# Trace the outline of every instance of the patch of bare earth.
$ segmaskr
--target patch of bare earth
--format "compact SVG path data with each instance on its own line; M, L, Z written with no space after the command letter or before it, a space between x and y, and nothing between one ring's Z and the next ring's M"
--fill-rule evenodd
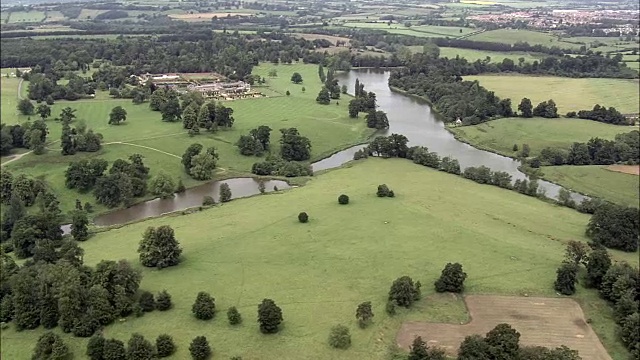
M508 323L521 334L520 341L522 345L556 348L563 345L578 351L583 360L612 360L595 333L586 322L581 308L574 300L566 298L547 298L469 295L464 298L472 321L464 325L420 322L404 322L395 338L398 345L407 351L415 337L420 336L431 346L439 346L452 355L456 355L459 346L466 336L477 334L484 335L500 323Z
M640 174L640 165L611 165L606 168L606 169L611 171L624 173L639 176Z
M309 41L311 41L319 39L324 39L330 42L335 46L338 41L342 41L347 47L349 44L349 38L326 35L321 34L301 33L292 33L293 36L299 37Z

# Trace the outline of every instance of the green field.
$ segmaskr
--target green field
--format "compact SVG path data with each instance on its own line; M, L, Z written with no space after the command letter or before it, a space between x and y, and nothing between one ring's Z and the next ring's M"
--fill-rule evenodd
M166 270L144 269L141 288L155 292L165 289L173 296L174 308L166 313L156 312L108 326L103 332L105 336L125 340L135 331L152 339L165 331L175 338L179 349L172 359L187 359L188 344L194 336L208 336L216 358L223 359L238 355L250 359L388 359L388 346L395 342L396 331L405 319L458 323L468 320L463 303L449 296L434 296L432 285L446 262L461 262L469 276L465 284L466 293L556 296L553 287L556 269L562 260L565 241L585 240L584 231L589 217L567 208L555 206L514 192L483 185L397 159L371 159L316 177L303 187L280 193L238 200L193 215L158 218L101 233L83 243L85 263L93 265L102 259L127 259L139 267L136 251L142 233L147 226L171 225L184 250L181 265ZM627 355L615 338L611 309L593 292L579 286L575 299L584 304L586 316L615 360L626 359ZM422 282L423 301L391 318L385 314L384 307L390 282L404 274ZM16 360L29 359L34 340L43 330L17 332L10 328L1 333L3 357ZM261 335L255 321L257 304L264 298L273 298L283 311L284 321L281 332L276 335ZM204 322L193 319L190 309L198 291L208 291L215 297L218 313L212 321ZM352 332L352 347L345 351L331 349L326 341L330 327L339 323L346 324ZM364 330L358 329L354 316L356 305L363 301L371 301L375 315L373 325ZM243 315L244 324L233 328L227 324L225 310L235 305ZM386 183L397 193L395 198L379 198L375 196L376 185ZM77 356L83 352L87 340L65 336ZM638 255L612 251L613 257L637 264ZM347 193L352 200L348 206L338 205L336 199L340 193ZM299 224L296 215L301 211L309 212L310 223Z
M42 11L19 11L17 12L10 12L10 15L6 15L10 18L9 19L8 23L37 22L40 22L45 19L45 13Z
M407 27L403 24L397 23L393 23L389 25L383 21L377 22L348 22L341 25L347 27L352 27L384 30L388 32L388 33L410 35L420 37L452 37L456 38L465 35L478 31L479 30L473 28L459 27L437 26L423 25Z
M475 35L469 36L466 40L494 42L513 44L520 42L526 42L532 45L540 44L546 46L558 46L564 48L579 48L580 45L565 43L559 44L558 39L551 34L526 30L504 29L498 29L480 33Z
M515 111L522 98L526 97L530 99L534 105L552 98L556 102L560 114L564 116L565 112L592 109L596 103L607 107L613 106L622 113L640 113L640 105L638 101L640 90L638 80L590 78L586 79L579 79L558 77L506 75L482 75L478 76L466 76L464 80L478 80L483 87L495 92L500 98L511 98Z
M523 52L505 52L487 51L446 47L440 47L440 57L454 58L458 56L462 58L466 58L469 62L473 62L477 60L484 60L488 57L491 57L491 62L495 63L502 62L503 59L508 58L512 60L517 64L520 58L524 58L526 62L530 63L536 60L540 60L546 56L542 54ZM418 50L422 52L422 47Z
M629 206L638 207L640 203L639 177L635 175L621 173L607 170L605 166L554 166L552 167L543 167L544 178L560 184L566 187L588 195L595 196L616 203L623 204Z
M532 118L528 119L520 118L505 118L470 126L454 127L449 129L460 139L477 147L508 156L516 156L512 146L517 143L520 148L524 144L528 144L531 149L531 156L537 156L543 148L548 147L568 149L573 142L586 142L593 137L598 137L611 140L618 134L638 129L637 127L612 125L588 120L563 118L557 119Z
M374 131L367 129L363 119L352 119L348 117L348 99L341 100L337 106L335 101L325 106L316 104L315 99L321 87L316 65L263 65L256 68L253 72L264 77L275 66L279 77L269 78L265 92L271 97L231 101L225 104L234 109L235 124L233 128L212 133L203 132L198 136L191 138L184 130L181 123L163 123L159 112L150 111L147 104L135 105L129 100L108 99L105 93L99 93L95 100L59 101L52 108L53 117L57 116L64 107L69 106L77 109L77 117L95 131L103 134L105 146L99 153L61 156L59 144L50 144L48 153L38 156L31 154L5 166L14 172L26 172L34 176L44 176L59 197L63 211L71 210L76 198L94 203L91 194L81 194L64 188L64 172L68 163L82 158L96 156L112 161L137 152L145 156L152 175L162 169L175 178L181 178L186 186L197 184L185 174L179 159L189 144L196 142L217 148L220 155L218 177L249 173L253 163L262 160L257 157L247 157L240 155L234 144L240 136L261 125L269 125L272 129L272 151L279 152L280 128L296 127L302 135L309 137L312 145L312 160L317 160L349 145L365 141ZM2 104L2 121L10 124L24 122L28 118L16 114L15 105L17 101L16 92L18 79L3 79ZM108 125L108 115L114 106L123 106L128 114L126 122L119 126ZM61 133L61 124L48 119L49 141L58 141ZM302 73L304 84L296 85L289 81L293 72ZM128 144L108 144L114 142L125 142ZM291 92L290 96L284 95L287 90ZM14 91L4 91L5 84L8 89Z

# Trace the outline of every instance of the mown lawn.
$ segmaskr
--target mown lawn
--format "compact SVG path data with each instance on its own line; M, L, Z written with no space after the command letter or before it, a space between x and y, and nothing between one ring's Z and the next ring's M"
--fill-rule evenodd
M523 144L529 144L531 151L531 156L537 156L542 149L546 147L563 148L568 149L573 142L586 142L593 137L599 137L605 139L612 139L618 134L638 129L638 126L618 126L588 120L563 118L557 119L532 118L528 119L520 118L505 118L483 123L478 125L457 127L450 128L453 133L463 140L475 146L508 156L516 156L512 145L517 144L520 150Z
M638 100L640 93L639 80L590 78L582 79L543 76L495 75L481 75L479 76L466 76L465 80L478 80L483 87L495 92L500 98L511 98L514 110L517 110L517 106L524 97L530 98L534 106L543 101L552 99L556 102L560 114L564 116L565 112L592 109L595 104L608 107L612 106L622 113L640 113L640 104Z
M279 152L280 128L296 127L302 135L309 137L312 145L312 160L317 160L350 145L364 141L374 132L367 128L363 119L352 119L348 117L348 97L325 106L317 104L315 99L322 85L319 80L316 65L259 65L254 72L262 76L267 76L267 87L264 91L270 96L265 98L230 101L224 104L234 109L235 122L232 129L209 133L203 130L199 136L189 137L181 123L162 123L160 113L149 110L148 104L134 105L130 100L112 99L100 92L93 100L60 101L52 106L52 118L57 117L62 109L67 106L77 109L77 122L83 121L96 132L104 134L103 149L95 154L60 155L61 123L47 119L49 150L45 155L37 156L30 154L3 167L15 172L26 172L33 176L44 176L59 197L63 210L71 210L76 199L93 202L92 194L82 194L64 189L64 174L69 162L92 156L102 157L111 162L119 158L125 158L134 153L142 154L153 175L162 169L176 178L181 178L187 187L199 183L189 179L181 168L180 157L191 143L200 143L206 147L215 146L220 153L219 166L223 169L218 172L218 176L229 176L229 172L246 174L250 172L252 164L263 159L256 157L247 157L240 155L235 144L240 136L261 125L269 125L273 130L271 134L272 151ZM17 102L17 79L2 79L2 121L8 124L27 121L27 116L18 115L15 106ZM128 113L126 122L118 126L108 125L109 113L114 106L123 106ZM289 81L293 72L300 72L303 78L303 84L296 85ZM266 75L273 68L277 69L278 76L273 78ZM291 95L285 96L287 89ZM112 144L122 142L128 144Z
M616 203L634 207L638 207L640 203L640 180L639 176L606 170L606 166L597 166L551 166L543 167L544 178L560 184L566 187L588 195L598 197Z
M588 216L509 191L476 183L396 159L369 159L349 167L317 176L304 187L280 193L239 200L192 215L158 218L101 233L83 243L85 263L93 265L103 259L126 259L139 267L136 251L142 232L149 226L171 225L184 250L181 265L166 270L144 269L141 288L155 292L165 289L172 295L175 308L165 313L155 312L108 326L102 333L126 341L134 331L152 339L164 332L173 335L179 349L172 359L188 359L188 344L194 336L205 335L210 341L216 358L225 359L239 355L246 359L386 359L400 324L407 319L459 323L468 320L463 303L449 296L433 296L433 284L446 262L461 262L468 276L465 286L467 293L556 296L553 287L556 269L562 260L565 241L583 239ZM585 305L584 311L615 360L623 360L628 356L615 339L611 310L590 291L579 286L576 299ZM416 307L391 318L385 314L384 307L391 282L404 274L421 281L424 299ZM43 330L17 332L10 328L1 333L3 358L28 360L35 340ZM273 298L283 311L284 321L281 332L275 335L261 335L256 324L257 304L264 298ZM197 321L191 314L191 306L198 291L208 291L215 297L218 313L212 321ZM331 349L327 344L328 329L339 323L347 325L352 332L352 346L344 351ZM363 301L371 301L375 315L373 325L364 330L358 328L354 316L356 305ZM243 315L244 323L236 328L228 325L225 313L228 306L236 306ZM63 335L79 359L88 341ZM376 185L387 183L396 193L396 198L377 198ZM638 264L638 255L614 252L612 256ZM340 193L348 194L352 200L348 206L338 205L336 199ZM302 225L296 220L299 211L309 212L310 222Z

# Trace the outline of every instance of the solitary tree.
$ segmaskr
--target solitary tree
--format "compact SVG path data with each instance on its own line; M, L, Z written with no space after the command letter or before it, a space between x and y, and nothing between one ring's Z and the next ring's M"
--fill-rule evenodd
M227 183L222 183L219 190L220 192L220 202L228 202L230 201L232 197L232 193L230 187Z
M273 300L269 299L263 299L262 303L258 307L258 321L260 325L260 329L262 333L277 333L279 329L278 327L283 320L282 313L281 309L277 306Z
M40 104L36 109L36 113L40 116L43 121L51 115L51 109L48 105L44 104Z
M346 326L342 325L337 325L332 328L329 337L329 345L335 348L344 349L348 348L351 344L351 338L349 330Z
M467 275L462 269L462 265L458 263L448 263L442 271L440 278L435 282L435 288L437 292L452 292L459 293L463 291L464 287L464 282L467 276Z
M179 264L179 258L182 251L175 237L174 231L169 225L164 225L157 228L151 227L147 228L140 243L138 250L140 260L143 266L163 268Z
M120 106L115 106L111 111L108 124L119 125L121 121L122 122L126 120L127 114L126 110Z
M165 290L161 290L156 297L156 308L160 311L164 311L169 310L172 306L171 295Z
M402 276L394 281L389 291L388 299L395 302L398 306L409 307L412 303L420 298L420 293L419 286L417 286L409 276Z
M407 359L410 360L425 360L430 359L428 350L427 345L419 335L413 341L411 346L409 355Z
M489 347L490 359L518 359L520 333L515 330L508 324L502 323L504 324L499 324L493 329L488 332L485 337L485 341Z
M23 99L18 102L17 108L19 112L23 115L33 115L34 113L34 106L32 102L27 99Z
M161 358L171 356L175 352L176 348L173 339L170 335L166 334L160 334L156 340L156 344L157 356Z
M303 79L300 73L296 72L294 72L291 78L291 81L296 84L299 84L303 82Z
M367 327L371 321L374 315L372 309L371 302L367 301L362 303L358 305L355 316L358 321L359 327L363 328Z
M573 295L575 292L575 284L577 281L577 277L578 267L576 263L570 262L563 262L561 266L557 269L557 278L554 284L554 289L564 295Z
M174 191L176 187L174 182L172 178L166 173L162 170L155 176L155 177L151 179L150 186L151 193L154 195L158 195L162 198L169 198L173 196Z
M191 343L189 349L192 359L197 360L204 360L208 359L211 355L212 351L207 339L205 336L199 336L194 338Z
M338 203L342 205L345 205L349 203L349 199L348 195L343 194L338 197Z
M199 292L195 301L192 307L192 312L197 319L204 320L209 320L213 318L215 313L215 299L211 297L211 295L206 292Z
M301 212L300 214L299 212L298 218L299 222L303 223L307 223L308 221L308 214L305 212Z
M241 315L235 306L233 306L228 309L227 314L228 320L230 325L236 325L241 323L242 321Z
M327 88L325 87L323 87L320 91L316 99L316 102L323 105L327 105L330 103L331 97L330 99L330 94Z

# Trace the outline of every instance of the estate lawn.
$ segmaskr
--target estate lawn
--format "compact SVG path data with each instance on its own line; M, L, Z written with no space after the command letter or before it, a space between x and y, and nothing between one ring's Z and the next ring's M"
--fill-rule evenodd
M544 178L560 184L568 188L588 195L598 197L616 203L634 207L638 207L640 203L640 176L607 170L605 166L597 166L551 166L543 167Z
M130 100L109 98L105 92L97 94L96 99L75 101L58 101L52 108L52 116L47 122L49 129L48 152L42 156L29 155L3 166L16 173L24 172L34 176L45 178L58 196L64 211L71 210L76 198L93 203L92 194L81 194L64 188L64 174L69 162L95 156L103 158L111 162L119 158L125 158L134 153L145 155L145 162L151 169L152 176L163 170L176 179L181 178L187 187L200 183L190 179L182 168L180 157L191 143L200 143L206 147L215 146L220 154L219 169L216 178L249 173L253 163L264 160L263 158L241 156L235 144L240 136L261 125L269 125L273 130L271 134L272 151L279 153L280 128L296 127L302 135L309 137L312 145L312 160L317 160L348 146L366 141L373 131L367 128L363 119L352 119L348 117L348 95L337 101L333 100L330 105L318 105L315 99L322 85L319 80L316 66L299 64L277 66L268 64L255 67L254 73L267 77L267 88L256 87L270 97L229 101L224 104L234 109L235 122L232 129L209 133L203 130L199 136L189 137L181 122L171 123L162 122L160 113L149 110L148 104L134 105ZM103 149L97 153L61 156L59 142L62 124L51 119L60 115L61 109L68 106L77 109L77 122L84 121L88 127L104 136ZM2 122L9 124L27 121L27 116L17 115L16 108L18 79L2 79ZM121 106L127 110L127 120L119 126L108 125L109 113L114 106ZM295 71L301 73L304 82L298 85L291 83L290 78ZM267 76L271 69L276 69L278 76L273 78ZM285 96L287 89L292 95ZM23 89L29 85L25 82Z
M500 98L511 98L514 111L524 96L531 99L534 107L540 102L553 99L558 106L559 114L563 115L570 111L591 110L595 104L608 107L612 106L622 113L640 113L640 104L637 100L640 96L640 87L637 79L614 79L592 78L576 79L572 78L541 76L495 75L482 75L478 76L465 76L465 80L478 80L483 87L495 92Z
M529 144L531 151L531 156L537 156L544 147L563 148L567 149L575 142L586 142L593 137L598 137L611 140L618 134L637 130L638 126L618 126L588 120L563 118L555 119L533 118L526 119L522 118L504 118L470 126L453 127L449 129L460 139L477 147L508 156L516 156L512 145L517 144L520 150L523 144Z
M402 321L415 320L458 323L468 321L463 302L450 295L436 296L432 286L446 262L461 262L468 275L464 290L470 294L492 294L556 296L553 287L555 272L563 257L565 243L569 240L586 241L584 232L589 216L499 188L485 185L416 165L401 159L367 159L342 169L320 175L301 188L235 201L191 215L158 218L97 234L82 244L85 264L94 265L102 259L126 259L140 269L136 251L142 232L149 226L171 225L183 248L182 261L177 267L161 270L144 268L141 288L155 293L165 289L172 295L174 308L166 312L151 312L140 318L131 317L104 328L103 335L126 341L135 331L152 340L161 333L173 335L179 349L172 359L188 359L188 344L194 336L205 335L209 340L216 358L225 359L239 355L246 359L386 359ZM586 316L615 360L623 360L628 356L615 338L612 311L595 293L578 285L576 299L584 305ZM416 306L391 318L383 311L389 287L394 278L408 275L421 282L423 298ZM43 330L17 332L11 327L1 333L3 358L29 360L33 344ZM282 308L284 320L280 334L261 335L256 322L257 304L264 298L271 298ZM191 306L198 291L209 291L216 300L217 316L211 321L198 321L191 315ZM326 342L330 327L343 323L351 329L352 345L348 350L332 350ZM375 316L373 324L366 329L359 329L354 316L356 305L371 300ZM243 323L235 327L228 325L225 312L229 306L237 306L243 317ZM78 358L84 351L87 340L63 334L64 338ZM378 198L375 194L377 184L387 183L396 193L396 198ZM612 251L614 259L638 263L638 253L626 254ZM310 222L302 225L296 218L300 210L310 214ZM351 198L349 205L339 205L336 200L342 192Z

